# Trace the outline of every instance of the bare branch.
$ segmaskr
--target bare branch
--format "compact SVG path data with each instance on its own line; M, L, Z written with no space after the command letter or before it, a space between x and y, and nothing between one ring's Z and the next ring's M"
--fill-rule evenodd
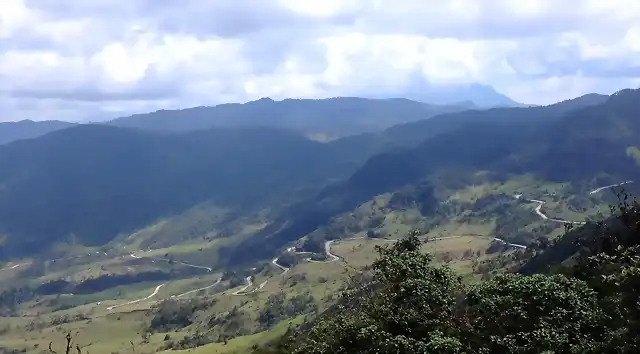
M71 353L72 343L72 339L71 332L68 332L66 336L66 343L67 341L66 347L65 354L69 354Z
M49 353L53 354L57 354L57 352L52 349L52 343L54 342L50 342L49 345L48 350L49 348Z

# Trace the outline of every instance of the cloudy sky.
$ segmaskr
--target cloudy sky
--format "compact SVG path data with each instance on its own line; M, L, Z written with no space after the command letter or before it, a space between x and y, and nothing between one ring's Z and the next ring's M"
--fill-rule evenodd
M489 85L519 102L545 104L591 92L610 93L622 88L640 86L640 0L631 0L0 0L0 121L31 119L95 120L135 112L245 101L263 97L317 97L355 95L362 92L395 92L419 78L436 85L479 83Z

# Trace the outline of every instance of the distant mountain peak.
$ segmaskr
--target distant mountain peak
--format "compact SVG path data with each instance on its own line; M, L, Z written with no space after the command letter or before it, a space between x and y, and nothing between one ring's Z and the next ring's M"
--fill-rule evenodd
M467 102L471 102L477 108L506 107L519 107L524 105L515 101L503 94L499 92L492 86L478 83L458 84L434 84L424 78L421 74L417 74L406 82L402 87L391 91L383 92L379 91L375 92L364 92L365 97L378 98L401 97L434 105L445 105L468 106Z
M562 104L566 107L587 107L599 104L606 102L609 98L609 96L595 93L590 93L581 96L569 99L552 104L546 106L552 106L558 104Z
M77 124L75 123L65 122L56 120L44 121L35 121L28 119L12 122L0 122L0 145L7 144L17 140L30 139L38 137L49 133L58 130L74 126Z
M268 97L263 97L254 101L251 102L261 102L265 103L270 102L268 103L275 102L272 98Z

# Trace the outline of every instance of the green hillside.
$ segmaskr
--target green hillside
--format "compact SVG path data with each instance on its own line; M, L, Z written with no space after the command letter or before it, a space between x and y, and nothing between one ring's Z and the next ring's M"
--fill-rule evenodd
M635 350L635 244L632 237L637 204L620 208L609 218L608 205L619 203L612 191L623 189L638 194L636 150L640 143L640 123L637 119L640 90L624 90L611 96L589 95L547 106L456 111L417 121L425 108L404 100L381 101L358 99L258 101L245 105L221 106L233 112L219 119L238 119L237 126L207 128L212 116L204 113L190 129L178 124L171 113L155 122L157 112L127 122L149 126L82 125L0 146L0 317L0 350L39 353L53 341L60 348L69 330L84 350L94 353L148 353L191 349L201 353L366 353L389 352L418 353L626 353ZM314 121L343 119L340 112L365 120L375 114L411 122L325 142L308 139L307 133L290 125L305 113ZM260 114L282 116L282 126L256 126ZM612 283L598 275L611 275Z
M511 113L524 112L521 116L512 115L510 121L499 115L481 119L493 110L477 112L477 120L470 122L465 119L473 112L468 112L450 116L448 122L461 119L460 128L448 130L429 139L417 146L374 155L359 169L347 179L327 187L315 197L296 204L254 239L248 239L243 245L241 254L228 253L228 257L237 260L248 257L246 249L263 256L327 223L333 217L353 209L380 194L395 191L407 186L418 186L424 203L423 208L432 209L440 198L435 194L440 190L457 190L469 185L504 183L515 177L530 174L536 180L551 183L568 183L580 193L599 186L636 178L640 168L627 153L627 147L639 145L640 129L635 101L640 98L640 90L629 90L613 96L601 104L565 111L557 106L511 109ZM551 112L543 119L531 119L538 115L526 110L543 111ZM440 117L435 117L423 123L434 125ZM261 240L266 237L269 241L267 249ZM553 116L561 110L565 114ZM510 198L518 190L511 190Z
M5 235L7 240L0 248L0 257L15 256L41 250L56 242L74 242L95 246L186 212L201 203L212 203L219 209L225 209L228 223L235 217L265 218L263 210L268 210L272 222L267 231L279 228L278 224L299 215L317 226L331 216L350 209L378 194L392 190L426 174L411 167L421 165L411 154L422 153L414 147L425 139L436 138L432 144L437 148L447 132L466 140L471 131L462 129L471 123L486 124L477 134L504 134L514 123L535 124L542 116L545 121L556 121L566 112L595 104L599 98L587 96L547 107L516 108L461 112L394 127L378 133L363 134L326 143L312 142L293 131L270 128L213 129L173 134L96 125L84 125L51 133L36 139L19 141L0 148L0 182L3 186L0 196L0 235ZM326 109L347 111L351 105L356 112L374 112L383 116L413 117L406 120L418 120L424 107L407 100L363 100L346 98L316 101L256 102L259 107L281 107L284 112L307 112L320 115ZM296 229L299 221L292 224L295 235L283 237L286 241L312 231L303 221L303 229ZM311 197L329 182L347 178L352 172L357 172L344 182L328 188L316 198ZM366 180L375 174L381 183L384 172L388 175L380 186ZM375 154L395 147L413 148L414 150ZM256 246L270 253L282 244L275 242L267 248ZM233 256L235 262L245 257L254 257L252 252L242 252L243 257ZM414 107L414 113L409 113L402 106ZM358 171L359 167L372 155L376 155ZM330 197L331 193L339 195L338 199Z

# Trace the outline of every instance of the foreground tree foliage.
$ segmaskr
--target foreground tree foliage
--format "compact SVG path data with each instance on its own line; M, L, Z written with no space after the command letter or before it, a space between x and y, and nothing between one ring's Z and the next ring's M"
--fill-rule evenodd
M640 353L640 305L638 296L640 288L640 263L638 239L640 209L637 202L629 203L625 199L618 207L615 219L618 226L614 229L599 225L600 234L590 236L571 266L560 274L537 274L530 276L515 274L500 275L488 281L466 286L449 266L433 265L431 256L419 252L420 242L415 232L391 247L378 248L379 257L373 264L369 276L354 282L338 304L310 324L289 332L280 340L266 348L256 349L261 353L329 354L368 353L579 353Z

